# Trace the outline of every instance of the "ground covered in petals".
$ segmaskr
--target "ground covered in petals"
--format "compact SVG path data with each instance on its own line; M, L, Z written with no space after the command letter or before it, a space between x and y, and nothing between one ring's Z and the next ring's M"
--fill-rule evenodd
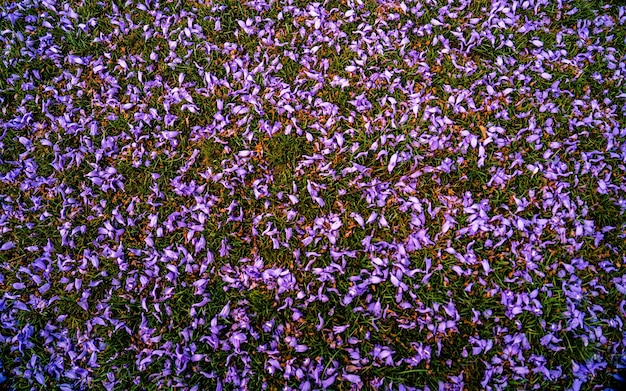
M626 20L626 7L618 1L549 0L477 1L262 0L188 1L20 0L0 3L0 387L17 390L479 390L599 390L610 385L626 346Z

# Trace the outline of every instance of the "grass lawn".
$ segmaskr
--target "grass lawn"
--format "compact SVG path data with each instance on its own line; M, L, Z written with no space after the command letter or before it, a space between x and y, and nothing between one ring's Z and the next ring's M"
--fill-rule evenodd
M602 390L620 386L615 376L626 355L626 6L622 1L542 0L506 1L234 0L212 1L24 0L0 2L0 389L17 390Z

